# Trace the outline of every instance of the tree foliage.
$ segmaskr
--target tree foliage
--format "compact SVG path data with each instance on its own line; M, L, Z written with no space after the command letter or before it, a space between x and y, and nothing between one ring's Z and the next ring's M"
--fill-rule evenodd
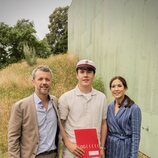
M9 57L10 54L9 49L10 47L9 36L11 29L9 26L4 23L0 23L0 65L5 65L6 62L8 57Z
M52 53L51 54L51 49L46 38L42 39L44 40L38 41L37 42L35 45L37 58L38 57L43 58L45 58L49 57Z
M50 25L48 27L50 31L46 36L48 40L48 42L51 48L52 53L54 54L58 54L67 52L68 46L67 47L68 43L68 10L69 6L61 8L61 7L55 9L53 13L49 16Z
M35 50L37 58L38 57L46 58L47 57L51 54L50 49L48 44L45 43L47 42L46 40L42 41L39 41L36 36L36 30L35 30L33 22L28 21L30 20L21 19L23 20L18 20L15 26L13 27L11 27L6 24L2 22L0 24L0 68L7 66L9 64L17 62L21 60L21 59L25 59L24 51L23 47L27 44L30 49Z

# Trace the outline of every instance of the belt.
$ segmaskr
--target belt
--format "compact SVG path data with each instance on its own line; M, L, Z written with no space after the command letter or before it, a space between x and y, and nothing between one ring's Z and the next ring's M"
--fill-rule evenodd
M38 154L38 156L41 155L48 155L53 153L57 153L57 149L53 149L55 150L46 151Z
M124 140L125 139L132 138L132 135L128 135L115 133L108 133L109 136L111 136Z

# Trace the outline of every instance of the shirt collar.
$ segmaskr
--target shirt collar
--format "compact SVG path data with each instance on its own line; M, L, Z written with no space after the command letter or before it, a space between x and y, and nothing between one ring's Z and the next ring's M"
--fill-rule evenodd
M34 100L36 107L36 109L40 107L40 108L43 107L42 102L41 100L35 92L34 91L33 97L34 95ZM50 95L48 95L49 101L50 99Z
M78 86L78 84L75 88L75 91L76 95L83 95L83 92L81 92ZM92 96L97 94L95 89L92 87L92 91L90 92Z

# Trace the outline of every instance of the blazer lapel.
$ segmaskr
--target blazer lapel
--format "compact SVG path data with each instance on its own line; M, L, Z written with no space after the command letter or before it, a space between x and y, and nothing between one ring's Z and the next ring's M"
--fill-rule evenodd
M33 117L32 123L35 125L35 130L38 138L39 138L39 134L38 130L39 132L38 127L38 123L37 116L36 105L35 104L33 95L32 95L30 100L30 104L32 111L31 109L30 113Z

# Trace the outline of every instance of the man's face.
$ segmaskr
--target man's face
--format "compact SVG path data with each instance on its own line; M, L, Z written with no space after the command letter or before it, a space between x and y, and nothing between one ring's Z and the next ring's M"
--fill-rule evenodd
M36 94L40 96L43 95L48 95L51 87L52 80L52 76L50 72L45 72L38 70L37 71L35 75L35 77L32 81L34 86L35 86L35 90Z
M94 72L90 69L84 68L79 68L77 72L76 76L78 80L78 84L83 87L91 87L92 85L93 80L95 76Z

